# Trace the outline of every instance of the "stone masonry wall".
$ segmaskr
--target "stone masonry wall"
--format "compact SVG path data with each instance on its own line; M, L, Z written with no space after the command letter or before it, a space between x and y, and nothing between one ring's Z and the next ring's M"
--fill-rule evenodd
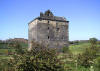
M64 22L52 21L48 20L44 20L40 21L38 19L37 28L37 41L44 44L44 45L48 45L48 47L52 47L51 48L53 47L58 48L65 46L68 46L68 23Z

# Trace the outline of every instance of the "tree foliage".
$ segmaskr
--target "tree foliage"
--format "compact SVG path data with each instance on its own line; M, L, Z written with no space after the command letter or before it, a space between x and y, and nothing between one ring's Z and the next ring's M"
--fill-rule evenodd
M97 39L95 38L90 38L89 41L91 44L91 45L95 45L97 43Z

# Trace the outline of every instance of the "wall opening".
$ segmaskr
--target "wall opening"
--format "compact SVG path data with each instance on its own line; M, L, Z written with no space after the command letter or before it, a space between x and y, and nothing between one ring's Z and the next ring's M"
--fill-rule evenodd
M49 21L48 22L49 24Z
M49 35L48 38L49 40Z
M49 31L49 26L48 29Z

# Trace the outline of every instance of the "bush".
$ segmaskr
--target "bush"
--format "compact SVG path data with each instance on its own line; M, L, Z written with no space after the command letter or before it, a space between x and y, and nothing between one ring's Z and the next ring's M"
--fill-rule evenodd
M69 52L69 48L67 47L63 47L62 50L63 53L68 53Z
M61 66L60 62L57 58L57 57L56 53L54 49L50 49L46 47L44 47L44 46L37 43L34 43L33 41L32 49L30 51L26 51L23 55L17 54L19 55L14 55L13 59L11 61L13 62L11 63L10 64L15 67L18 71L63 71L63 67Z
M98 57L97 59L96 57L95 63L95 67L96 71L100 71L100 57Z
M73 41L69 41L69 44L74 44L74 42Z
M94 58L95 52L90 50L91 49L86 49L86 50L83 54L79 54L78 57L78 64L87 68L88 67L89 67L93 64L93 60L95 57Z
M97 39L95 38L90 38L90 40L89 40L91 44L90 48L86 49L85 52L84 51L82 55L81 53L78 57L78 64L84 66L85 67L89 67L95 62L93 61L97 56L95 55L97 55L99 48L97 46Z
M23 54L24 52L24 51L21 45L17 42L16 44L15 42L15 53L18 54Z

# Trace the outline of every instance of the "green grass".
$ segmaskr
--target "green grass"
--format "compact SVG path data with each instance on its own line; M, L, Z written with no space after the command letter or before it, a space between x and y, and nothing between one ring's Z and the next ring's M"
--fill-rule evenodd
M27 48L28 47L28 43L20 43L20 44L23 48Z
M7 55L9 51L10 52L14 52L16 50L14 49L0 49L0 55Z
M77 44L71 45L69 46L69 50L72 52L73 56L74 57L70 58L66 57L66 54L65 53L61 53L58 58L62 58L61 61L63 61L64 65L65 71L89 71L89 68L86 68L82 66L77 65L77 68L76 66L75 57L76 59L77 55L82 53L87 49L85 48L89 48L90 47L90 43L79 43L81 44Z
M0 60L5 59L9 59L10 57L6 55L0 55Z
M14 47L9 47L7 43L0 43L0 47L1 49L4 48L2 49L6 48L4 49L8 48L12 48ZM20 43L19 43L23 48L27 48L28 47L28 43L22 43L24 42Z
M89 68L84 68L86 67L78 66L77 69L73 58L64 57L66 58L62 59L62 61L66 64L64 65L66 69L65 71L89 71ZM86 50L85 49L90 47L90 43L81 43L79 44L71 45L69 46L69 50L72 52L74 58L76 58L74 56L78 56L77 55L82 53ZM8 60L10 58L7 54L8 51L13 52L16 50L14 49L0 49L0 54L3 54L1 55L0 56L0 61L3 63L2 60L5 60L6 62L6 58ZM27 49L28 45L29 44L19 43L23 46L21 47L26 47ZM59 58L63 58L64 56L64 54L62 53L57 57ZM4 67L3 65L1 66ZM100 46L99 44L98 46ZM4 65L5 65L5 64L4 63Z
M77 65L76 67L76 64L75 59L74 60L72 56L72 58L68 58L66 54L64 53L60 53L59 58L58 56L59 60L61 57L61 62L63 63L64 67L64 71L89 71L89 68L86 68L82 66ZM75 55L74 57L75 58Z
M86 48L89 48L90 44L91 43L83 43L75 45L70 45L69 48L70 51L75 55L79 54L80 52L80 54L84 52Z
M7 48L7 44L5 43L0 43L0 48Z
M0 55L7 55L8 53L8 49L0 49Z

